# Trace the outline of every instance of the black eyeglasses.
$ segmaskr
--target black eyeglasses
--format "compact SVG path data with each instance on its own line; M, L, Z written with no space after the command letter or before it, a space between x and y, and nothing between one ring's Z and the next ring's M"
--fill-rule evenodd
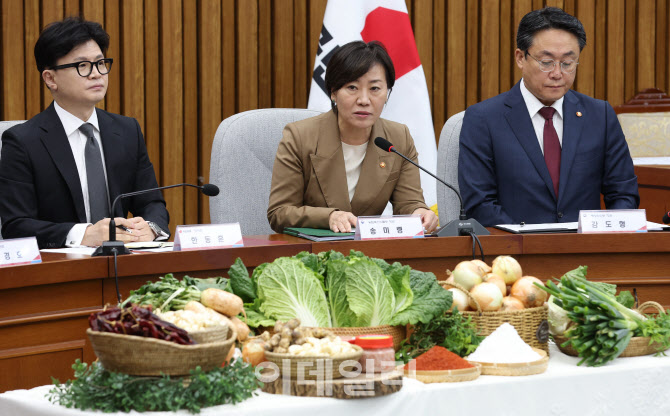
M94 65L97 68L98 72L102 75L108 74L110 71L112 66L113 60L112 58L104 58L94 62L92 61L82 61L66 64L55 66L49 69L55 70L69 68L74 67L77 71L80 76L87 77L92 73Z

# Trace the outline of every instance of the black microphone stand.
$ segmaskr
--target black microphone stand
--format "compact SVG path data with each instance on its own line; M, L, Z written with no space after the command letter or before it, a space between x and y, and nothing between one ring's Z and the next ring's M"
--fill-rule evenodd
M471 236L471 234L480 235L490 235L490 232L475 219L468 219L464 210L462 198L459 192L452 186L425 169L398 151L386 140L382 139L385 143L377 143L377 139L375 139L375 144L383 149L396 154L431 176L455 192L459 200L460 206L460 210L459 219L453 220L444 226L437 229L433 234L439 237L452 236ZM385 147L387 142L390 146L387 150Z

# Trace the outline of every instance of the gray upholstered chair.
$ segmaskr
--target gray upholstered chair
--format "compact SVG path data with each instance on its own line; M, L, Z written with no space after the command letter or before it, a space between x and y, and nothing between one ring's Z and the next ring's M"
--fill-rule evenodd
M15 125L25 122L25 120L14 120L10 121L0 121L0 151L1 153L2 144L2 140L1 138L4 131L14 126ZM0 239L2 239L1 230L1 220L0 223Z
M279 142L286 124L318 115L319 111L303 109L287 109L277 108L246 111L229 117L222 122L216 132L212 148L210 170L210 181L221 189L218 196L210 198L210 215L211 223L226 223L239 222L243 235L273 234L267 219L267 213L273 165Z
M441 132L438 146L437 161L437 176L446 182L458 189L458 169L459 147L459 138L464 116L464 111L454 115L447 120ZM460 205L458 197L452 190L443 185L438 182L436 190L439 218L440 224L444 225L453 220L458 219L460 211Z

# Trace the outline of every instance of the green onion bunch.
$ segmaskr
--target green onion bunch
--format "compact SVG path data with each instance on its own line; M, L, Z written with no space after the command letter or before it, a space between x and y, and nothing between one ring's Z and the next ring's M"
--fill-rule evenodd
M569 338L562 346L572 345L582 359L577 365L585 364L589 366L601 366L618 357L624 350L633 336L635 331L646 318L642 315L620 304L613 295L603 291L601 286L584 278L584 273L577 273L581 268L562 276L559 286L552 281L548 281L546 286L536 285L555 297L554 302L565 310L570 320L578 324L568 329L565 335Z

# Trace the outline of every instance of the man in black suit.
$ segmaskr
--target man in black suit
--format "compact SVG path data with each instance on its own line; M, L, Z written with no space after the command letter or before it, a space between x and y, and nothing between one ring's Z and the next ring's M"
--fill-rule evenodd
M109 238L109 217L114 214L117 226L126 228L117 230L117 239L127 242L144 241L167 238L169 217L162 195L157 191L121 200L112 214L110 203L119 194L141 190L158 186L139 125L136 120L94 108L104 97L113 60L104 56L109 44L109 36L99 24L73 17L49 25L42 31L34 49L37 67L54 100L48 108L25 123L7 130L3 135L0 162L0 212L3 238L36 236L40 249L79 245L96 246ZM129 210L134 217L126 220Z

